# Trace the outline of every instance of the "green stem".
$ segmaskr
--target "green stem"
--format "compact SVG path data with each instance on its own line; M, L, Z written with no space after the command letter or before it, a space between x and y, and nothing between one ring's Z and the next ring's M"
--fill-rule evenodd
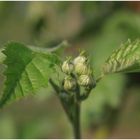
M96 83L98 83L105 75L103 73L96 79Z
M73 127L74 135L75 139L80 139L81 138L80 129L80 105L81 104L77 103L75 105L75 111L74 109L75 116L73 122Z
M65 112L70 122L72 122L72 117L70 113L69 112L68 106L66 102L65 102L63 98L60 97L60 94L65 91L61 91L61 89L56 85L52 79L49 79L49 81L51 85L55 91L58 97Z
M48 54L48 52L54 52L58 50L63 47L68 47L69 45L67 41L65 39L63 42L56 46L49 48L42 48L35 46L28 46L29 48L34 50L35 52L46 53Z
M74 135L75 139L80 139L81 138L80 127L80 112L81 104L79 98L80 100L80 91L78 86L77 88L76 92L77 91L75 95L74 109L74 113L73 117L74 115L73 122L73 127Z
M80 100L80 90L78 85L77 87L76 92L73 98L74 99L70 99L69 97L69 101L67 101L60 96L61 93L62 95L62 92L60 88L54 83L52 79L49 80L49 81L52 86L56 92L58 96L65 111L68 117L70 122L72 123L74 135L75 139L79 139L81 138L80 129L80 107L81 103ZM73 111L72 112L70 111L71 109L71 107Z

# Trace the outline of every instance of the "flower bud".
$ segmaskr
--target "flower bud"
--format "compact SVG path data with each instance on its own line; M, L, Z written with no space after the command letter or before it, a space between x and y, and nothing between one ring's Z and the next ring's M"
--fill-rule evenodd
M67 91L74 90L76 87L76 82L74 78L73 80L73 78L69 76L65 78L64 81L64 89Z
M95 83L93 77L90 75L81 75L78 80L78 84L82 86L91 86L95 85Z
M67 74L73 73L72 72L74 68L73 64L69 61L71 60L67 60L63 62L62 67L62 71Z
M81 56L76 57L73 62L75 66L76 65L80 63L84 63L88 60L87 59L85 56L79 55Z
M90 69L90 67L85 63L79 63L75 65L75 73L79 75L85 75L89 73Z

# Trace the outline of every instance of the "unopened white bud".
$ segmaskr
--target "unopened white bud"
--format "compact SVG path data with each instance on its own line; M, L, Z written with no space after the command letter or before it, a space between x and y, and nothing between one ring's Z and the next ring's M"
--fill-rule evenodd
M76 82L74 78L73 80L73 78L69 76L65 78L64 81L64 89L67 91L71 91L75 89L76 87Z
M71 64L73 63L69 61L71 60L67 60L63 62L62 67L62 71L67 74L73 73L72 72L74 68L73 64Z
M95 84L93 77L90 75L81 75L78 80L78 84L82 86L91 86Z
M73 62L75 66L76 65L80 63L84 63L88 60L87 59L86 57L81 55L81 56L76 57Z
M90 67L85 63L79 63L75 65L75 73L79 75L85 75L89 73L90 69Z

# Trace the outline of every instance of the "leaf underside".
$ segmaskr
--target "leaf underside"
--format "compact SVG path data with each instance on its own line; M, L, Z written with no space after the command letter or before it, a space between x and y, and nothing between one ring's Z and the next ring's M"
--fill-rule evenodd
M55 65L59 63L59 61L55 54L49 53L38 53L25 46L24 44L12 42L5 45L5 50L2 52L5 54L6 58L4 62L5 65L7 66L5 71L4 74L6 76L4 92L3 93L0 102L0 108L8 102L15 100L27 95L36 93L39 89L43 87L47 87L50 76L54 70Z
M112 55L108 58L103 67L103 73L106 74L122 72L122 73L139 72L140 72L140 40L136 40L132 42L129 40L124 44L122 44L120 48L113 52Z

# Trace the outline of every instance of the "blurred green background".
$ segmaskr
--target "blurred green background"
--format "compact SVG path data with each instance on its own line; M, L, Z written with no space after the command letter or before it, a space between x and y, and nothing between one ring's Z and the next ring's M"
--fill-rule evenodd
M96 76L98 76L101 65L114 49L129 38L133 40L140 37L140 2L128 1L130 2L79 2L74 1L64 2L26 2L19 1L15 2L0 2L0 42L1 48L8 40L13 40L25 43L26 44L42 47L52 47L67 39L71 46L65 50L62 56L70 55L77 56L79 49L84 49L88 51L91 59ZM140 74L134 74L120 75L122 74L111 75L103 79L92 92L90 96L82 105L82 114L81 118L82 126L82 138L140 138ZM0 112L0 138L73 138L71 126L68 121L58 100L55 95L53 90L49 87L36 94L36 96L31 96L3 108ZM4 78L2 74L3 68L1 65L0 70L0 88L2 94L3 82Z

